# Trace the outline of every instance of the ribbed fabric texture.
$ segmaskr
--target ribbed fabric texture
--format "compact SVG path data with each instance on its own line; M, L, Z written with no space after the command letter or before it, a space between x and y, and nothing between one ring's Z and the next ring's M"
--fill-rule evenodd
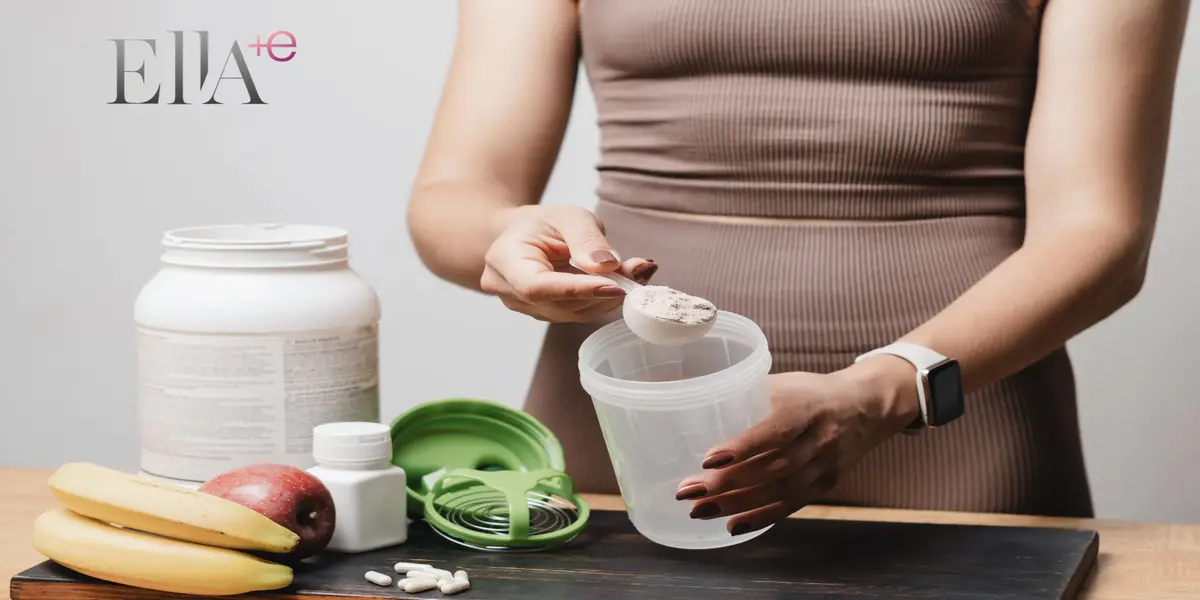
M1036 71L1036 21L1016 0L581 0L583 60L596 98L601 136L599 213L616 248L625 256L646 256L660 263L655 282L698 294L757 322L768 335L776 371L830 372L845 367L861 352L888 343L933 316L1021 245L1024 223L1023 147ZM844 476L824 502L891 507L1090 516L1092 509L1079 439L1072 370L1064 350L968 398L966 416L944 429L889 440ZM618 491L587 393L580 388L575 363L579 342L607 320L589 325L551 325L525 408L555 430L567 448L568 470L586 491Z

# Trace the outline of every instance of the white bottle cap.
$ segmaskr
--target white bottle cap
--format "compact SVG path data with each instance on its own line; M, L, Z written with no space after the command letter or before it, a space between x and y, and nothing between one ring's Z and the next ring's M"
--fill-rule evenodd
M369 422L342 422L324 424L314 427L312 450L314 459L319 463L353 465L362 465L390 461L392 452L390 428L384 424Z

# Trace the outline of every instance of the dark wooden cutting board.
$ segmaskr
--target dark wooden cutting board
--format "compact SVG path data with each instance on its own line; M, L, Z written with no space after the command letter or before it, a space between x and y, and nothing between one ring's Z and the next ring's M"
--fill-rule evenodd
M1099 536L1093 531L987 526L969 526L798 519L787 520L759 538L732 548L708 551L679 551L655 545L636 533L624 512L595 511L586 532L568 547L554 552L497 554L472 551L447 542L422 522L413 523L409 543L362 555L321 555L315 564L298 567L294 584L285 590L253 595L264 600L327 600L339 598L442 598L437 590L410 595L394 586L385 589L366 582L363 574L370 569L395 575L390 566L401 560L427 561L446 569L465 569L470 573L472 589L453 597L465 600L584 600L642 598L689 600L743 598L765 600L834 598L952 600L1044 600L1073 598L1095 562ZM134 600L194 598L120 586L84 577L51 563L42 563L12 578L12 600Z

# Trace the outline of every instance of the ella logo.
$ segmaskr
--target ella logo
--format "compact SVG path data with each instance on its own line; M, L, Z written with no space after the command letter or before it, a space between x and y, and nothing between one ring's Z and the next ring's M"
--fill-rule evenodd
M161 104L188 105L184 92L185 70L184 31L170 31L174 44L174 60L168 77L173 81L173 99L169 102L160 101L163 83L168 79L167 69L163 69L164 76L155 83L147 81L147 64L157 58L157 39L113 38L108 40L115 44L116 72L116 97L107 104ZM238 41L234 40L224 59L220 74L216 77L206 100L200 104L222 104L217 98L217 92L224 81L239 81L244 88L249 100L242 104L265 105ZM255 35L255 43L247 44L247 48L253 49L256 57L266 56L274 62L285 63L296 57L297 38L289 31L275 31L263 42L260 35ZM199 76L198 92L203 94L209 82L209 31L196 31L199 45L197 53L192 57ZM139 88L149 88L154 91L146 100L129 101L126 82L136 74ZM133 69L129 63L128 54L134 43L148 47L149 56ZM165 66L166 61L158 61L154 66ZM145 98L145 91L137 96Z

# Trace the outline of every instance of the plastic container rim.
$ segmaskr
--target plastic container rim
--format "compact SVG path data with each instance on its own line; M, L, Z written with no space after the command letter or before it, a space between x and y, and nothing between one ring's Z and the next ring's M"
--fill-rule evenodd
M170 229L164 232L161 239L162 245L167 248L212 251L244 251L317 248L326 247L336 248L347 245L348 231L340 227L299 223L224 223L226 224L187 226ZM224 231L249 230L255 227L266 229L292 229L293 236L276 239L255 239L204 235Z
M735 313L719 311L717 321L709 335L726 332L752 338L759 343L748 357L719 372L679 381L655 382L631 381L601 374L584 360L585 353L595 355L599 348L636 336L621 319L603 326L587 338L580 346L578 366L581 384L593 399L602 403L641 409L672 409L700 406L722 402L723 394L745 386L769 372L772 362L765 335L753 321Z

